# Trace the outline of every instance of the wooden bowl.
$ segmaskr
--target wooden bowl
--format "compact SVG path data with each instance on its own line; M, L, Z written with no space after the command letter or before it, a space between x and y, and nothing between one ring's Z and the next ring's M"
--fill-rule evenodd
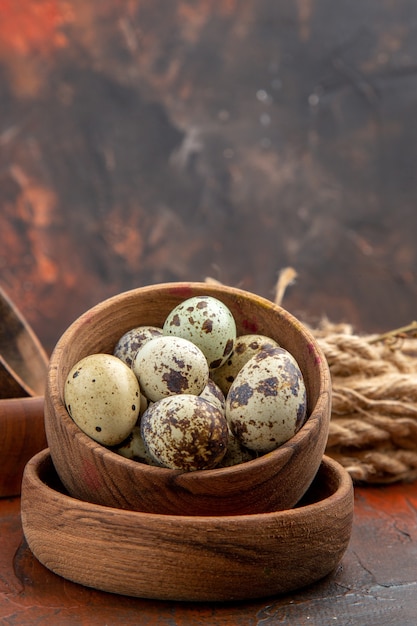
M40 342L28 323L4 291L0 288L0 460L0 497L7 497L19 495L24 467L29 459L35 454L46 447L46 440L43 411L47 369L49 359Z
M45 448L47 444L44 426L44 400L43 396L0 400L0 497L7 497L19 495L21 491L21 482L25 465L34 455Z
M40 342L28 323L2 289L0 287L0 399L33 396L43 396L45 387L48 362L48 358Z
M165 600L206 601L244 600L285 593L305 586L331 573L340 561L348 545L352 528L353 502L352 482L346 470L332 459L324 456L314 482L299 507L284 511L261 514L214 517L161 515L110 508L74 499L65 494L53 466L49 452L45 450L34 457L26 467L23 480L21 506L23 530L29 547L40 562L55 573L74 582L103 591L132 596Z
M241 290L202 283L171 283L140 288L126 292L104 301L85 313L66 330L58 342L50 359L45 400L45 428L52 459L62 483L72 496L95 503L119 508L167 514L218 515L256 513L290 508L301 498L310 485L320 465L327 439L330 414L331 381L327 363L313 336L302 324L286 311L267 300ZM275 339L296 358L304 376L307 390L309 418L297 434L279 448L257 459L230 467L190 472L185 472L150 466L126 459L95 442L83 433L68 415L63 400L63 386L70 369L80 358L95 352L112 352L119 337L134 326L154 324L161 327L167 315L180 301L197 294L207 294L222 300L230 309L236 321L238 333L262 333Z

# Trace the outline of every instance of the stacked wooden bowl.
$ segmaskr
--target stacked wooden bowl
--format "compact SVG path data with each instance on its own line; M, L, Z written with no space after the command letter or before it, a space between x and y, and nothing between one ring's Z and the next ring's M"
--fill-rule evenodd
M24 317L3 290L0 289L0 459L0 497L12 496L20 494L22 477L25 465L31 457L46 446L43 409L48 358L37 337Z
M45 398L45 425L49 449L38 455L26 467L22 490L22 521L27 542L37 558L53 571L76 582L107 591L150 598L192 600L230 600L265 596L304 586L334 570L347 546L352 525L353 497L350 476L337 464L324 456L330 417L331 385L327 362L309 331L284 309L246 291L204 283L169 283L124 292L92 308L72 324L59 340L50 360ZM129 329L143 325L162 326L167 314L184 299L202 294L213 296L225 303L235 318L238 334L257 333L271 337L292 354L300 366L307 389L308 418L297 434L278 448L255 459L229 467L188 472L152 466L130 460L93 441L78 428L65 409L63 385L70 370L82 357L99 352L112 353L117 340Z

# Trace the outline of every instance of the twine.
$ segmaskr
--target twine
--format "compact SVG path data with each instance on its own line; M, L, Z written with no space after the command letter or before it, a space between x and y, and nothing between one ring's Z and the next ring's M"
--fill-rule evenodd
M317 327L309 329L315 337L328 362L332 381L332 407L328 438L325 453L345 467L355 484L386 484L417 479L417 322L412 322L409 326L379 335L357 335L350 324L335 324L324 318ZM281 305L286 290L294 281L297 275L293 268L285 268L280 272L275 291L275 303ZM207 282L218 282L207 277Z
M346 468L355 483L384 484L417 479L417 323L413 322L409 326L379 335L357 335L350 324L335 324L323 319L317 328L310 328L328 361L332 383L332 407L326 453ZM296 274L292 268L286 268L279 274L275 302L280 305L286 288L294 281Z

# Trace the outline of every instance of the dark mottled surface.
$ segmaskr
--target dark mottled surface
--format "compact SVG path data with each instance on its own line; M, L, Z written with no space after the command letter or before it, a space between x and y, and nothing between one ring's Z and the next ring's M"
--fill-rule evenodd
M97 302L120 291L140 285L162 281L214 278L272 298L278 270L291 264L298 272L297 284L286 293L285 305L293 312L314 322L324 314L336 321L349 321L364 331L384 330L407 323L415 317L417 257L415 239L417 228L415 163L417 154L416 7L413 0L351 3L346 0L301 0L289 4L270 0L230 0L214 4L206 0L140 1L26 0L0 3L0 282L28 317L48 351L73 318Z

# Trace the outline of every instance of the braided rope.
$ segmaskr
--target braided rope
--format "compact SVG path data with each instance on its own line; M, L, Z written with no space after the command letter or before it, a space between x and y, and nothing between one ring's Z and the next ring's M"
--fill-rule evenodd
M332 409L326 450L326 454L336 460L346 468L355 483L366 484L386 484L401 481L411 481L417 479L417 350L416 323L409 325L414 333L413 337L401 332L390 332L383 335L355 335L350 324L334 324L324 318L317 328L310 328L328 361L332 383ZM297 275L293 268L284 268L280 273L277 281L275 302L280 305L288 286L292 284ZM219 282L207 277L206 282Z
M328 361L332 383L332 408L326 454L336 460L346 468L355 483L384 484L401 481L411 481L417 479L417 339L416 334L417 326L415 322L403 330L413 330L413 338L405 332L393 331L380 336L372 335L356 336L350 324L333 324L324 318L318 328L310 328ZM291 268L285 268L280 272L276 288L275 303L280 304L287 288L296 278L296 272Z
M318 331L312 330L328 361L332 380L332 411L326 453L346 467L355 482L374 483L389 483L398 481L413 480L417 478L417 339L405 339L393 343L371 343L376 336L356 336L351 329L344 328L341 335L331 323L325 322Z

